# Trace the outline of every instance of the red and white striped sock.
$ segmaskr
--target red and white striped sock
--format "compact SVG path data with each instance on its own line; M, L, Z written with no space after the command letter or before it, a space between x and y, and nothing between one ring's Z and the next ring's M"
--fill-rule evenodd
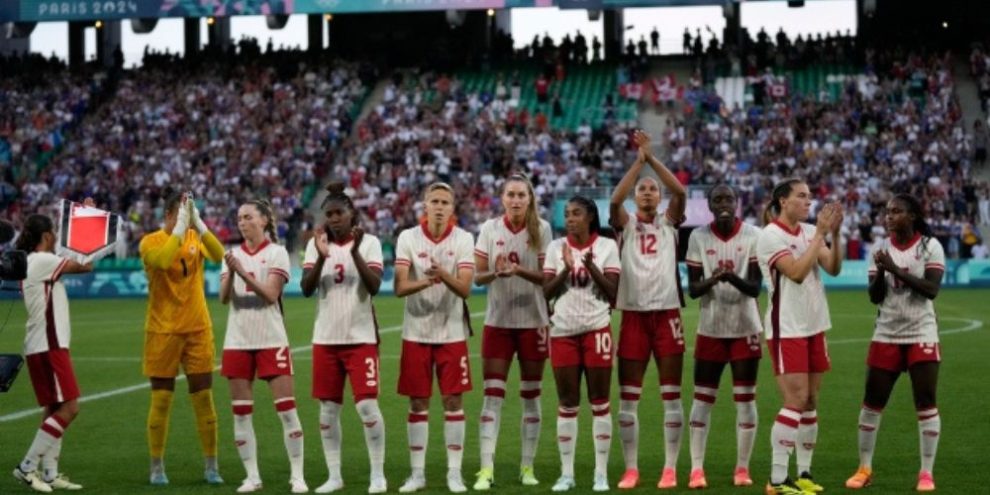
M758 413L755 401L756 387L754 382L736 381L733 385L733 394L737 412L736 426L737 442L737 467L742 467L748 469L757 431L758 419Z
M25 457L20 464L20 471L27 473L32 472L38 469L40 462L42 456L46 455L63 435L69 424L56 415L52 415L45 419L39 428L33 441Z
M593 399L590 401L593 415L593 434L595 453L595 473L602 475L607 475L608 460L612 436L612 425L609 400L605 398L603 399Z
M717 384L706 384L696 383L694 389L694 397L690 414L690 448L692 471L696 469L703 469L712 408L716 400Z
M505 376L500 374L488 373L484 375L484 395L482 409L479 421L480 466L482 469L489 468L494 468L494 456L499 432L501 411L505 395Z
M622 448L626 469L638 469L638 438L639 434L638 413L638 404L642 391L642 382L625 381L620 384L620 407L618 416L620 439L622 443Z
M801 420L801 411L784 407L779 410L771 431L772 463L770 480L772 484L782 483L787 477L789 465L789 456L797 441L798 428Z

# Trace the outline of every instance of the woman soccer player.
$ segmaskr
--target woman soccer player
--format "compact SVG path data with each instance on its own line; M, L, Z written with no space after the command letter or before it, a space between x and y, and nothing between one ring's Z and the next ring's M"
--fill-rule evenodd
M721 374L727 363L731 367L736 414L737 460L733 480L735 486L750 486L752 482L749 472L749 463L758 423L755 399L756 381L761 353L761 323L756 299L759 295L762 279L755 251L761 229L744 223L735 216L738 203L735 191L727 185L717 185L708 192L708 205L715 218L712 224L696 228L690 235L686 258L689 281L689 293L692 298L700 298L700 315L695 347L694 398L690 415L690 446L692 465L688 488L706 488L707 484L703 466L712 408L715 402Z
M544 364L548 354L547 328L548 322L547 307L542 296L542 270L546 249L552 236L549 223L539 218L533 187L527 178L513 174L502 186L501 200L506 214L482 224L475 250L476 284L488 286L486 316L482 347L484 363L484 399L479 425L481 467L474 490L489 490L494 483L494 458L500 423L506 380L514 355L518 353L520 366L522 409L522 455L519 479L525 485L536 485L533 463L540 432L541 418L540 396Z
M834 203L826 204L818 214L816 227L803 222L809 217L811 197L808 185L799 179L790 179L782 182L773 189L770 202L764 214L765 226L758 241L757 252L763 276L770 280L769 301L764 323L773 369L784 401L771 430L772 462L770 481L766 490L769 495L796 495L820 492L824 489L813 481L810 473L812 456L818 433L816 408L822 376L830 367L825 334L831 325L826 295L818 267L835 277L841 270L843 249L840 245L839 229L843 218L841 205ZM798 478L794 482L787 476L791 448L796 448ZM825 239L831 233L832 247L826 245Z
M552 319L550 355L558 394L557 438L561 461L561 476L551 489L556 493L575 489L574 463L580 395L581 375L585 375L593 417L593 433L595 453L594 491L608 491L607 468L612 431L609 403L611 371L613 359L610 323L610 309L616 295L621 269L617 244L611 239L599 236L600 223L595 202L578 195L569 201L565 208L566 237L552 242L547 249L548 256L544 270L544 291L547 298L555 300Z
M253 381L256 377L268 382L284 435L284 442L290 461L290 488L293 493L306 493L308 489L303 477L303 434L296 409L293 391L293 369L287 334L283 319L281 299L283 288L289 279L290 262L286 249L277 243L276 224L271 204L264 200L256 200L240 205L237 226L244 240L243 244L226 253L221 270L220 301L231 307L227 322L221 374L229 379L234 419L234 439L247 475L237 492L245 494L263 489L257 461L257 443L252 422L253 406Z
M380 290L383 268L383 258L380 240L360 230L358 212L350 198L345 194L343 182L332 182L327 188L329 194L322 203L325 221L307 245L301 287L306 298L317 294L317 316L313 331L313 396L320 401L320 426L323 448L329 473L328 481L316 489L316 493L329 493L342 489L344 485L341 473L341 447L342 435L340 419L345 381L349 379L356 408L362 422L371 465L369 493L384 493L387 488L383 467L385 447L384 424L378 401L380 379L379 370L378 334L372 298Z
M639 429L637 411L642 388L642 380L652 354L657 363L664 414L665 462L657 488L676 488L676 463L680 447L683 419L680 391L684 346L683 326L680 314L683 301L676 258L679 225L683 222L686 202L686 191L673 174L651 154L649 135L637 130L634 139L639 148L639 156L616 187L610 200L610 223L621 235L620 244L623 276L619 283L617 307L622 310L619 349L619 381L621 387L619 421L626 470L618 485L619 489L630 489L638 484L638 445ZM658 212L660 201L660 182L670 192L671 196L665 215ZM622 205L635 185L636 215L629 215ZM639 176L647 162L659 179Z
M24 352L31 381L39 405L44 408L42 423L24 459L13 471L14 477L40 492L50 492L54 489L79 490L82 486L72 482L58 471L58 462L62 446L62 436L79 412L78 398L80 394L69 351L71 333L68 302L65 287L60 278L65 274L84 273L92 271L92 264L83 264L55 255L56 237L52 220L45 215L29 215L17 243L17 249L27 252L27 275L22 284L22 291L28 315L24 345ZM87 199L86 206L92 206L92 200Z
M910 374L920 437L921 469L918 478L917 491L933 491L935 487L932 472L937 449L941 423L936 404L936 393L940 356L937 320L933 302L939 291L944 270L945 257L941 244L932 237L918 200L911 195L899 194L887 203L886 226L890 236L887 240L875 243L871 251L869 271L869 293L871 301L879 307L874 333L867 360L868 366L864 399L859 418L859 469L846 483L847 488L858 489L869 485L872 480L872 459L882 411L900 374L905 371Z
M147 425L147 434L151 459L150 478L151 485L168 485L163 461L176 377L180 363L186 375L200 443L205 459L205 480L212 485L222 483L217 464L217 417L211 389L215 355L212 322L207 309L204 286L204 260L219 262L224 258L224 248L203 222L193 201L186 194L165 189L165 227L141 238L139 249L148 282L148 302L142 370L151 382L151 402Z
M447 486L452 493L466 492L461 471L465 426L461 395L472 388L466 339L470 332L470 317L464 300L469 296L474 269L472 235L455 225L453 188L444 183L434 183L427 188L424 198L426 216L419 225L402 231L396 241L395 290L398 297L405 298L402 347L398 393L409 397L410 405L407 427L412 473L400 489L403 494L426 488L425 459L428 435L428 412L434 372L437 377L445 411L444 435L448 461Z

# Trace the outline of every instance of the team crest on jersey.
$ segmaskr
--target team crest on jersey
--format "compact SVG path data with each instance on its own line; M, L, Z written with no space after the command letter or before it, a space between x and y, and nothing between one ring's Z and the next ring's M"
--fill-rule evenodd
M710 256L714 256L717 254L716 250L712 249L708 249L707 251L706 249L706 254Z
M797 245L793 244L791 246L790 244L790 248L793 250L797 250L798 249Z
M188 250L190 255L195 255L196 251L196 246L194 245L190 245Z
M420 258L427 258L428 256L429 255L425 252L421 252L416 255Z
M452 251L448 251L447 254L448 257L452 257L454 256L454 252Z
M496 245L500 247L505 245L505 243L504 241L500 239L501 240L496 241Z

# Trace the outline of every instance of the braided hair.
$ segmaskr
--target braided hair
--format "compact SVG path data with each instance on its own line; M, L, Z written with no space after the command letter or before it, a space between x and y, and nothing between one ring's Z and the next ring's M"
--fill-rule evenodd
M33 214L26 218L23 228L17 241L16 248L21 251L30 252L34 252L41 242L44 233L54 233L54 225L51 219L45 215Z
M896 200L901 202L907 206L908 213L914 217L912 224L912 230L921 234L922 238L921 246L922 252L926 252L929 239L933 237L932 229L925 219L924 211L919 200L915 196L905 193L901 193L894 196L891 200Z
M776 185L772 191L770 203L766 207L763 214L763 221L766 226L781 214L782 205L781 200L789 196L795 185L803 183L803 179L791 178L783 181Z
M271 242L276 243L278 242L278 237L276 227L276 218L272 204L268 200L262 199L257 199L246 202L246 204L252 205L258 210L259 214L266 218L267 222L264 229L266 234Z
M342 203L350 209L352 214L351 221L351 226L354 227L359 224L358 211L354 204L352 199L345 193L345 184L343 181L335 180L328 183L325 189L328 193L321 204L321 209L325 211L330 204L336 202Z

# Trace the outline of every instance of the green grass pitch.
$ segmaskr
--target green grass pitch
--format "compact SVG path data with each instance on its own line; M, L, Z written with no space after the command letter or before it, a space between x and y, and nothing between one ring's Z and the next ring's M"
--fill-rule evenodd
M72 353L84 399L79 417L66 434L60 468L91 493L233 493L244 474L232 441L232 421L227 384L216 375L215 397L220 420L220 464L226 484L215 488L202 483L202 464L190 405L183 381L178 384L166 457L170 488L148 487L145 425L149 396L140 366L145 301L135 300L71 300L73 332ZM990 443L986 355L990 350L989 312L990 290L944 290L936 301L941 323L943 355L938 403L944 425L934 474L940 493L984 493L990 477L982 454ZM816 477L830 493L844 491L843 482L857 468L856 425L863 388L866 352L875 312L864 291L833 291L829 295L833 326L829 336L833 371L826 375L819 408L820 434L813 466ZM735 458L734 415L727 371L713 414L706 467L710 493L761 493L769 468L769 430L781 402L765 359L758 384L759 432L751 466L756 486L741 489L730 487ZM512 368L496 461L496 492L546 493L560 472L555 436L555 390L549 366L544 379L543 400L544 422L536 465L540 486L526 489L517 484L519 449L518 367ZM919 462L916 420L905 375L897 387L882 421L875 460L875 481L870 493L912 493ZM380 297L375 304L382 328L381 403L387 430L386 472L391 492L395 492L409 472L405 427L407 400L395 394L403 302L393 297ZM313 300L287 299L285 313L296 366L296 396L306 436L306 480L312 489L323 483L327 475L319 439L317 402L310 398L311 368L308 348L315 309ZM0 493L28 493L9 473L28 448L39 421L26 369L8 394L0 394L0 468ZM258 438L261 473L268 493L287 492L288 464L268 387L256 383L255 428ZM640 492L653 492L663 456L660 401L655 371L651 365L641 403ZM367 457L360 425L349 394L345 395L343 457L344 493L365 493L368 479ZM469 486L478 467L477 419L481 402L480 337L470 340L475 391L466 395L467 432L464 473ZM427 473L430 493L446 493L441 407L437 398L432 407ZM594 459L587 405L582 408L576 471L579 493L589 492ZM25 314L22 301L1 301L0 318L11 313L0 337L0 352L20 352ZM613 490L624 468L616 429L611 454L609 476ZM690 463L686 430L678 466L680 491L685 491ZM227 309L211 300L218 349L222 345ZM690 300L683 316L691 344L696 325L697 303ZM687 358L683 393L685 414L690 410L692 361ZM481 328L484 299L476 295L470 302L476 328ZM613 380L613 410L618 406L618 388Z

